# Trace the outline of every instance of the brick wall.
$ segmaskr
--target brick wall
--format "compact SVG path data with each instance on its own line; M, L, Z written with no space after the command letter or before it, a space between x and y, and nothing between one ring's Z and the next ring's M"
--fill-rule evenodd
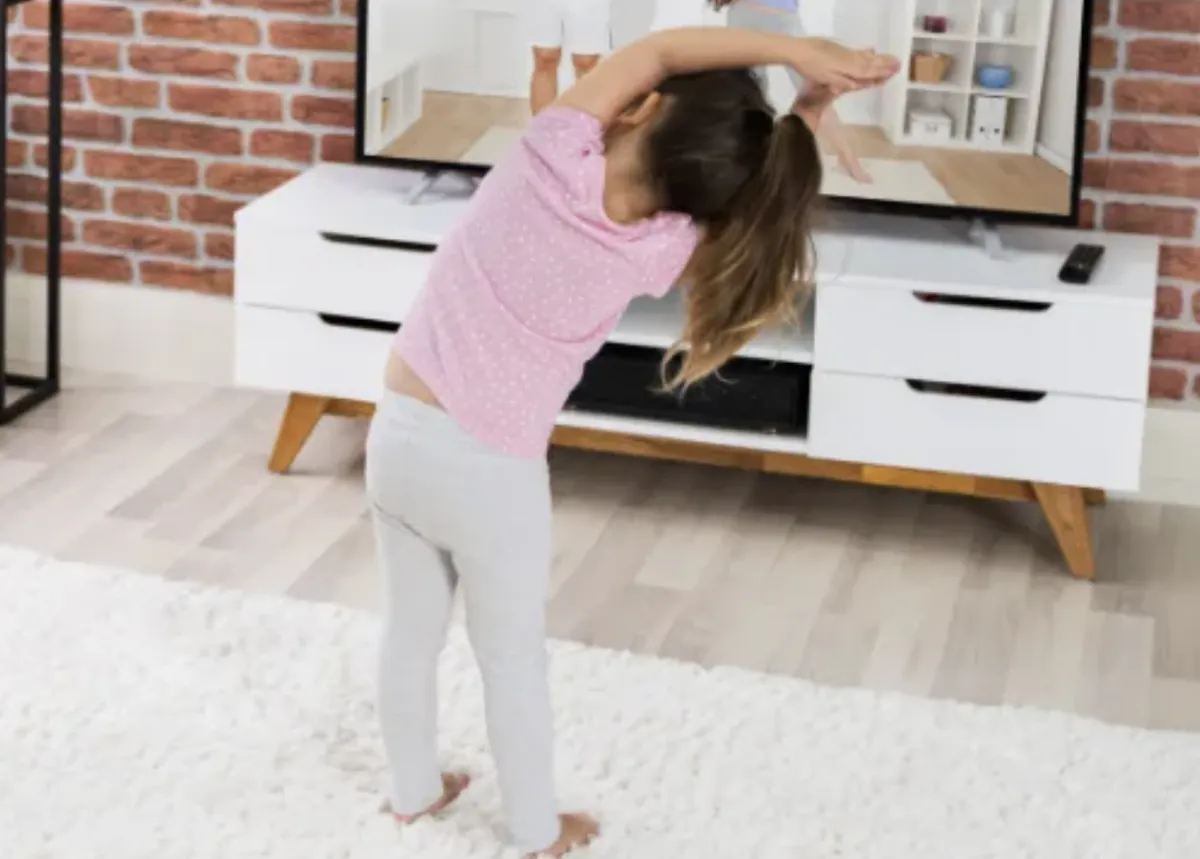
M1163 399L1200 401L1200 125L1200 0L1097 0L1086 146L1089 153L1085 170L1085 223L1111 231L1162 235L1165 245L1161 258L1151 395Z
M64 273L69 276L227 294L232 290L233 212L251 198L269 191L318 160L349 161L352 156L355 25L355 0L127 0L120 3L66 0L65 91ZM8 249L10 262L32 272L44 272L45 209L46 46L47 6L41 2L24 7L9 38Z
M232 214L244 202L271 189L318 160L348 161L352 153L354 0L67 0L67 161L64 272L72 276L225 294L231 292ZM1152 393L1159 398L1200 400L1200 34L1200 0L1098 0L1087 143L1085 223L1110 230L1159 234L1169 242L1162 257ZM35 272L44 270L44 149L38 144L45 130L45 5L24 8L18 30L10 35L9 262Z

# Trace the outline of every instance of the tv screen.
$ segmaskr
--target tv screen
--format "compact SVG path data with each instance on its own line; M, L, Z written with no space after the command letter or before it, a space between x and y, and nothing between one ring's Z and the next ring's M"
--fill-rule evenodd
M487 170L515 144L533 113L611 51L658 29L681 26L747 27L820 36L897 55L903 62L903 71L880 89L843 96L817 130L825 161L824 193L828 198L926 213L950 211L1009 220L1067 221L1074 217L1079 195L1080 141L1091 3L1079 0L737 0L718 12L705 0L360 0L359 160L371 163ZM784 67L762 69L763 85L778 111L788 111L804 82Z

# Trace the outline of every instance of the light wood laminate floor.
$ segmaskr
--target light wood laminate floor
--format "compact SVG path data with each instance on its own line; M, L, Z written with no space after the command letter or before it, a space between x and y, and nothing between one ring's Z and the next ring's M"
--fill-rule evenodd
M551 626L555 636L706 663L734 664L836 684L859 685L992 704L1006 702L1064 709L1123 723L1200 730L1200 509L1112 502L1096 512L1100 566L1098 584L1071 580L1060 566L1049 533L1031 506L1011 505L562 451L552 456L556 531ZM251 392L91 378L0 432L0 542L27 546L68 559L117 565L151 574L374 609L381 601L370 524L364 513L361 467L364 424L326 419L289 476L273 476L264 467L284 399Z
M1070 194L1070 177L1043 159L1035 156L976 152L935 147L901 146L891 143L879 127L849 124L845 129L853 150L862 158L922 162L960 207L1005 209L1061 214ZM422 116L411 128L383 149L383 156L429 160L458 161L493 127L522 128L531 117L526 99L434 92L425 94Z

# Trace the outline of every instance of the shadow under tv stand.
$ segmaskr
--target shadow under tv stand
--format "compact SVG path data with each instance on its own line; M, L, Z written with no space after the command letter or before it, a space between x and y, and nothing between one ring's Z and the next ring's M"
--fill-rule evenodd
M1045 512L1070 572L1091 579L1096 571L1086 506L1103 500L1106 492L1138 489L1153 321L1158 245L1157 239L1028 227L1000 228L1006 254L997 261L946 223L872 216L818 237L816 295L800 329L767 331L741 354L804 372L810 383L796 386L807 431L804 435L710 424L568 409L560 417L553 444L597 451L1037 504ZM268 467L287 472L318 422L327 415L367 418L382 391L382 370L393 335L423 283L432 250L461 215L466 200L437 199L414 207L403 202L417 175L384 168L322 164L236 213L236 382L290 395ZM679 333L683 304L675 293L662 301L635 301L608 342L626 347L666 348ZM1107 247L1104 264L1085 288L1060 283L1055 276L1067 251L1084 236ZM328 239L322 235L364 238L363 245Z

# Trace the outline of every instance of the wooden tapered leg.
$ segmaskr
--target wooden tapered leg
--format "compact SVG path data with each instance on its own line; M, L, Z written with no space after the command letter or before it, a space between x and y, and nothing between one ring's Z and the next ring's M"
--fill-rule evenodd
M1032 489L1051 527L1071 573L1078 578L1091 579L1095 578L1095 561L1085 500L1085 490L1078 488L1050 484L1032 483Z
M277 473L286 472L291 466L319 421L329 410L332 398L292 392L289 397L268 466L270 471Z

